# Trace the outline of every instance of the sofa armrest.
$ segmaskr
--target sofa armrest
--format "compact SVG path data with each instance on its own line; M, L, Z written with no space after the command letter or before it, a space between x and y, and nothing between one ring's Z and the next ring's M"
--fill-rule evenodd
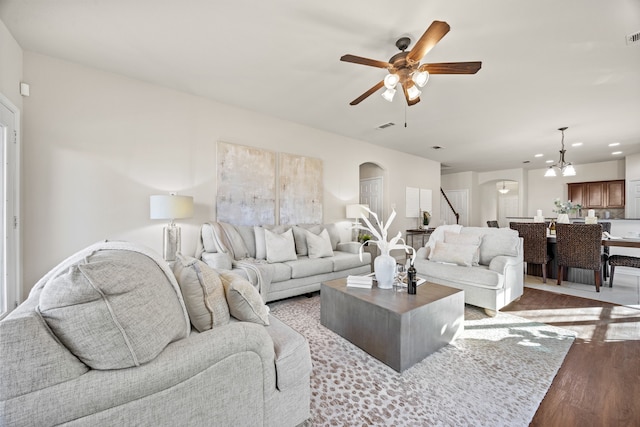
M337 244L336 250L339 251L356 254L359 254L360 246L361 248L361 243L355 242L346 242L342 243L342 242Z
M489 265L489 269L497 272L503 275L508 267L515 266L522 263L522 259L520 257L508 256L495 256L491 261Z
M210 405L200 408L210 419L223 418L230 409L225 409L225 403L238 401L245 405L247 400L261 406L274 393L276 380L274 344L263 326L244 322L234 322L202 333L193 332L189 337L169 344L155 359L138 367L112 370L91 370L76 378L2 403L3 421L19 418L26 408L34 409L29 415L29 423L33 425L58 425L122 406L133 405L146 398L168 409L180 404L180 397L186 393L190 400L199 401L201 396L206 396ZM217 397L224 390L223 398ZM176 415L181 412L176 408Z
M430 248L428 247L420 247L416 253L416 260L427 260L430 252Z

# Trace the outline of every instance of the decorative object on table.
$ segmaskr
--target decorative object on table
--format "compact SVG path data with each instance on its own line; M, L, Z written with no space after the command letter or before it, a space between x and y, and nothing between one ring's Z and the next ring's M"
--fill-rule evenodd
M181 250L181 228L175 224L174 220L179 219L190 218L193 214L193 197L189 196L180 196L175 193L171 193L168 195L154 195L150 196L150 219L161 219L170 220L169 224L164 227L163 242L163 256L166 261L175 261L177 252Z
M377 245L380 250L381 254L375 258L374 265L375 278L376 278L378 287L382 289L392 289L395 270L396 260L390 254L391 250L401 249L408 253L412 253L412 259L415 258L415 251L413 247L406 245L401 232L387 242L387 235L389 227L396 215L395 209L393 210L386 223L380 221L376 213L365 207L364 210L374 217L377 227L375 227L363 213L361 218L366 225L356 223L353 227L367 232L374 236L376 240L371 239L366 243ZM360 247L359 254L362 261L363 246L364 242Z
M534 223L538 223L545 222L545 219L543 215L542 214L542 210L538 209L533 221Z
M595 211L592 209L591 208L588 212L588 214L585 218L585 224L594 224L598 223L598 218L599 217L595 216Z
M549 227L549 231L550 235L555 236L556 234L556 222L553 220L551 220Z
M570 200L566 202L561 202L559 198L554 199L554 204L557 208L552 211L558 213L557 223L570 223L569 217L569 213L574 213L582 209L582 205L578 204L572 204Z
M364 233L359 235L358 240L361 243L367 243L372 237L371 235L367 233Z
M364 276L359 276L349 275L347 278L347 287L364 288L370 289L373 284L373 279L370 275Z
M415 295L417 291L417 273L413 263L413 257L412 259L407 274L407 290L408 294Z
M427 211L423 211L422 214L422 224L424 228L427 228L430 222L431 216L431 214Z
M559 162L550 166L544 176L547 177L556 177L556 172L554 168L558 168L564 177L577 175L575 169L571 163L565 161L565 155L566 151L564 147L564 132L568 127L562 127L557 130L560 130L562 134L560 157Z
M346 206L346 218L351 219L355 219L355 227L353 228L352 235L353 240L356 240L357 232L357 227L359 224L359 220L365 213L364 208L368 209L369 206L365 204L350 204Z

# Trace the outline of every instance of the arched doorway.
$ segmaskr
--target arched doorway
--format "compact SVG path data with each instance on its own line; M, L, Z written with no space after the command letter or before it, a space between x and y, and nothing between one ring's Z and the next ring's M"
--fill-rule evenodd
M359 203L369 205L370 210L376 213L379 218L385 218L384 214L385 198L385 177L386 171L376 164L371 162L364 162L359 167Z

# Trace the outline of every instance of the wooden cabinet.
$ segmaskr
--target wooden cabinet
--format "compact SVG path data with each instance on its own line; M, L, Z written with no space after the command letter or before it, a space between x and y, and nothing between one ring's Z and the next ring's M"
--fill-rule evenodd
M619 180L617 181L610 181L606 183L607 201L607 208L625 208L625 180Z
M604 181L577 183L572 183L568 184L568 199L575 204L581 204L583 208L590 209L621 208L625 207L625 180L615 180L613 181Z

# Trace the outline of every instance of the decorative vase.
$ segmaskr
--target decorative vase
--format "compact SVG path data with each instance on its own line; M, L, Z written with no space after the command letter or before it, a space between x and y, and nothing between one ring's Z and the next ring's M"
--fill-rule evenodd
M570 223L570 220L568 214L558 214L557 221L557 223L561 223L568 224Z
M378 288L385 289L389 289L393 288L393 283L395 271L396 259L387 254L381 254L375 258L374 263L374 270Z

